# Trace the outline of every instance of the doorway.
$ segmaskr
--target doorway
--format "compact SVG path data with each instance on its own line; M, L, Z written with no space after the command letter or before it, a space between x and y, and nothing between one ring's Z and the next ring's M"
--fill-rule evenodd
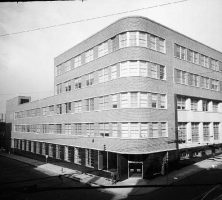
M143 162L137 162L129 161L128 164L128 177L131 178L133 177L138 178L143 178Z

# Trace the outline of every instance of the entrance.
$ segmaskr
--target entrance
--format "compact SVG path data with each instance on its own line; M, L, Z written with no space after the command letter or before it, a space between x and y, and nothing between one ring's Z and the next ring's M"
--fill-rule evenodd
M143 178L143 163L141 162L137 162L129 161L128 164L128 177L132 177Z

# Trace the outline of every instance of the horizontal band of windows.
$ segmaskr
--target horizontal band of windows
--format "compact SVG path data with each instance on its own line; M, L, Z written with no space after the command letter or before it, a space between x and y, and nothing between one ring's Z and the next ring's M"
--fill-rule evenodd
M143 122L145 123L132 122L128 123L127 122L123 123L91 123L57 124L45 124L23 125L14 125L14 132L32 133L55 134L63 134L79 136L88 136L109 137L132 138L152 138L167 137L168 135L167 126L167 122Z
M122 33L98 45L98 50L97 55L95 52L94 47L71 59L57 66L56 67L56 76L62 75L63 74L69 71L79 67L84 64L103 56L118 50L119 49L127 47L137 46L141 47L145 47L158 52L165 53L166 51L165 39L162 38L145 32L135 31L132 31L128 32Z

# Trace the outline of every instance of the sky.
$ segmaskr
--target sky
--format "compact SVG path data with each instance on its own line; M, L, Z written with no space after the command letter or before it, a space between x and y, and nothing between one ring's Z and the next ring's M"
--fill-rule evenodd
M41 99L54 94L54 58L65 51L117 20L123 17L137 15L147 17L174 30L179 32L222 52L222 0L188 0L178 3L174 3L163 6L155 6L172 2L181 1L179 0L85 0L83 1L76 0L72 1L46 2L4 3L0 3L0 113L5 113L6 101L18 95L32 96L32 100ZM71 22L77 21L82 21L77 23L71 23L67 25L27 32L19 34L10 34L12 33ZM123 14L118 14L107 17L100 17L121 12L126 12ZM98 17L102 18L91 20L84 20ZM131 12L131 10L142 9L137 11ZM141 9L142 8L154 7L155 8Z

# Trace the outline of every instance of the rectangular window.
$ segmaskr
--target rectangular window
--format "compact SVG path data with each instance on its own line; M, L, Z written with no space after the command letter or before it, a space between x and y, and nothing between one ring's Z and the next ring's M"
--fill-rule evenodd
M86 166L91 167L93 167L93 161L92 150L90 149L85 149L85 160Z
M67 102L69 103L65 103L65 107L66 113L71 113L71 102Z
M146 123L141 123L140 128L140 133L142 138L148 138L149 134L149 126L148 125L150 124Z
M157 43L157 50L160 52L165 53L165 40L161 38L157 38L158 42Z
M117 94L113 94L115 95L112 95L112 108L117 108L118 106Z
M214 136L214 140L219 140L219 123L218 122L214 122L213 125Z
M71 124L65 124L65 134L71 134L72 132L72 128Z
M187 123L179 122L178 125L178 139L181 140L185 140L186 142L187 136Z
M94 136L94 124L92 123L88 123L90 124L86 124L86 132L87 136Z
M157 94L151 94L151 102L152 108L157 108Z
M106 69L102 69L98 71L99 77L99 83L105 82L109 80L109 68L104 68Z
M205 141L209 141L210 140L210 136L209 123L203 123L203 140Z
M197 111L198 105L198 100L196 99L192 99L191 97L191 110L196 111Z
M177 97L177 109L181 110L185 110L185 109L186 105L185 107L186 99L185 97Z
M94 98L89 98L91 99L86 99L86 111L93 111L94 109Z
M160 97L160 108L166 108L166 95L161 94Z
M55 133L60 134L62 134L62 124L56 124L54 125L55 131ZM53 128L53 125L52 126ZM53 132L53 131L52 130L52 132Z
M56 107L56 114L62 114L62 104L57 104Z
M128 62L123 62L121 63L120 64L120 77L125 77L129 76L129 69Z
M74 150L74 163L79 164L81 164L81 158L80 153L80 149L75 147Z
M75 90L76 89L80 89L81 87L81 77L79 78L74 79Z
M120 97L122 98L120 100L121 108L125 108L129 107L129 94L127 93L121 93Z
M71 91L71 81L68 81L64 83L65 87L65 90L66 92Z
M77 123L75 124L74 125L74 131L75 135L82 135L82 124L81 123Z
M76 113L80 113L82 110L82 102L81 101L78 101L74 102L74 112Z
M153 63L151 63L151 77L153 78L157 78L157 69L158 65Z
M58 94L62 93L62 83L58 84L56 86L57 95Z
M147 77L148 73L148 67L147 62L143 61L139 61L139 75L145 77Z
M99 132L100 136L107 137L109 137L109 124L107 123L100 123L99 126Z
M187 84L188 83L188 79L187 72L181 71L181 84Z
M148 106L148 94L146 93L140 93L140 107L143 108L147 108Z
M111 80L118 78L117 77L117 66L115 65L113 66L111 66Z
M153 121L152 126L152 133L154 138L160 137L159 136L159 130L158 123L154 123Z
M42 110L42 114L43 116L47 115L48 108L47 107L43 107Z
M139 131L140 133L139 124L140 123L130 123L130 137L133 138L139 138L140 136Z
M175 44L174 48L175 47L174 53L175 51L174 55L175 54L174 56L178 58L180 58L180 46L176 44Z
M156 50L156 37L154 35L150 35L149 40L150 38L149 44L150 42L150 48L154 50Z
M185 48L181 46L180 49L180 57L182 60L186 60L186 49Z
M159 73L159 79L161 80L165 80L165 67L161 65L159 65L159 67L160 73L159 71L160 75Z
M176 69L175 72L175 82L178 83L182 83L182 71Z
M81 55L80 55L74 58L74 68L76 68L80 66L81 66Z
M147 33L139 32L139 46L143 47L147 47Z
M129 76L139 76L139 69L138 62L136 61L129 61L128 64Z
M208 105L209 101L206 100L202 100L202 111L208 111Z
M86 86L89 86L94 84L94 74L92 73L87 75L86 76Z
M127 123L122 123L121 126L121 137L126 138L130 137L129 136L129 124Z
M105 97L100 97L99 100L99 109L101 110L110 108L109 107L109 96L103 96Z
M112 123L112 137L118 137L118 124L116 123Z
M41 150L42 154L42 155L46 155L46 149L45 145L46 147L45 143L42 143L41 147L42 145L42 152Z
M190 62L194 62L194 55L192 50L188 49L187 50L187 60Z
M191 128L192 142L199 142L199 123L191 123Z
M165 122L161 122L160 126L161 124L161 128L159 137L167 137L167 123Z
M194 62L195 64L199 64L199 53L195 52L194 53Z
M108 42L105 42L101 44L98 46L98 57L104 56L104 55L108 54Z
M131 103L130 107L133 108L138 107L138 93L134 92L131 92L130 95L130 105Z
M136 46L137 44L137 32L128 32L129 36L129 46Z
M89 50L85 53L85 63L87 63L93 60L94 59L93 56L93 49Z
M218 102L213 102L213 112L218 112Z
M127 33L122 33L124 34L120 34L119 37L119 47L122 48L126 47L127 45Z
M211 79L211 82L210 89L217 91L219 90L219 81Z

